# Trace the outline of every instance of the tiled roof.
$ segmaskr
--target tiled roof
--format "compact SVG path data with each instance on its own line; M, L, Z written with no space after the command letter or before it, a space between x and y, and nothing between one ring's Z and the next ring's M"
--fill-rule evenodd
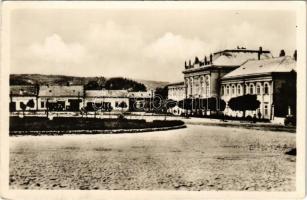
M285 57L271 58L267 59L257 60L250 60L244 64L240 67L229 73L224 76L223 79L227 79L235 77L246 76L258 74L264 74L276 72L287 72L296 71L296 61L292 58L287 56Z
M83 86L40 86L39 91L39 96L48 96L53 97L51 96L58 97L71 97L75 96L78 97L78 96L82 97L84 93L84 91Z
M128 94L127 90L86 90L85 92L85 96L88 97L127 97L128 95Z
M36 96L37 94L37 88L35 86L31 85L12 85L14 86L10 86L10 94L13 96Z
M129 92L128 95L130 98L148 98L152 97L152 92L148 91L150 92Z
M256 51L242 51L236 52L236 51L234 52L222 52L220 56L219 56L214 60L213 61L213 65L220 66L239 66L246 62L247 60L252 59L258 59L258 52ZM270 53L262 53L260 57L262 59L268 58L272 58L272 54Z

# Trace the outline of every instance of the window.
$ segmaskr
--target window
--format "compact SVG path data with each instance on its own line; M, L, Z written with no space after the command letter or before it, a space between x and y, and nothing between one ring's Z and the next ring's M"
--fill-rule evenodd
M115 107L118 107L119 104L116 100L115 105Z
M269 112L268 110L268 106L267 102L264 106L264 115L267 116L268 116Z
M227 85L226 88L226 95L229 95L229 85Z
M225 93L225 90L224 92L225 88L226 87L222 86L221 93L222 97Z
M254 94L254 85L252 83L250 86L250 94Z
M249 89L248 85L246 85L245 92L247 94L249 94Z
M236 86L232 85L232 94L235 95L235 87Z
M41 103L41 108L45 108L45 102L43 100Z
M237 88L237 95L240 95L241 93L241 85L238 85Z
M264 94L269 94L269 85L270 84L266 83L264 85Z
M260 96L261 90L261 88L259 84L257 84L256 92L258 96L259 94Z

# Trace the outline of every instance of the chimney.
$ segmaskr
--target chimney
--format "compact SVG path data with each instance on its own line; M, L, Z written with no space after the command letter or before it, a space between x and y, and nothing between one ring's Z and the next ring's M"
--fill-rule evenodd
M286 55L284 50L282 49L280 52L279 57L282 57Z
M186 70L187 68L187 62L185 60L185 64L184 65Z
M210 54L210 64L212 64L212 54Z
M294 60L297 61L297 50L295 50L293 56Z
M189 62L189 68L192 68L191 61L190 59Z
M194 65L195 64L199 64L199 60L198 57L195 57Z
M262 51L262 47L260 45L258 53L258 60L262 59L261 58Z
M207 61L207 57L205 56L204 60L204 64L207 65L208 64Z

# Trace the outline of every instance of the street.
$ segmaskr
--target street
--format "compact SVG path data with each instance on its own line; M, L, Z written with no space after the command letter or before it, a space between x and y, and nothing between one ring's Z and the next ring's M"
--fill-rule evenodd
M296 134L284 132L276 132L227 127L196 125L189 124L187 128L176 130L130 134L41 136L26 136L10 137L10 189L78 189L147 190L236 190L269 191L295 191L295 183L296 157L283 154L288 150L296 146Z

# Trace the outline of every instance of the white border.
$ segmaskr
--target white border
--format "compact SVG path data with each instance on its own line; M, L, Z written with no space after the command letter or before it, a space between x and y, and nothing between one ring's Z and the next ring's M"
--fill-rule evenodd
M1 45L1 74L0 123L1 130L0 139L1 154L0 167L1 172L0 183L1 197L9 199L108 199L131 199L135 200L142 199L202 199L206 198L241 199L265 199L286 199L303 198L305 194L305 165L306 117L306 11L305 2L301 1L294 1L290 2L282 1L273 1L262 2L258 1L250 2L243 1L231 2L194 2L156 1L144 2L140 1L136 2L109 2L105 1L97 2L78 2L60 1L44 2L40 1L34 2L24 2L13 1L2 3ZM9 114L8 109L9 84L10 32L10 11L17 9L68 9L186 9L231 10L258 10L294 10L297 14L297 24L298 28L297 35L298 65L297 64L298 80L297 92L298 96L298 110L297 146L298 154L297 159L296 182L297 188L296 192L239 192L218 191L220 192L208 191L191 192L185 191L104 191L56 190L9 190L8 184L9 176L8 162L9 158L8 118Z

